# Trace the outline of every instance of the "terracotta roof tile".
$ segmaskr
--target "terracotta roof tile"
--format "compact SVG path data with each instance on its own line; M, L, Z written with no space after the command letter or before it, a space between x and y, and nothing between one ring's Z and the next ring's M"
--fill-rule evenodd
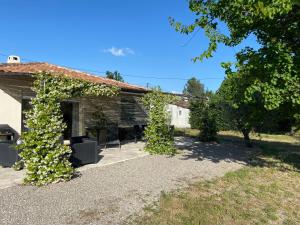
M5 73L16 73L33 74L35 73L44 71L49 72L55 74L63 74L69 77L77 79L81 79L95 83L97 83L109 85L116 86L122 89L134 91L145 92L147 91L147 89L139 86L133 85L127 83L121 82L106 78L90 74L76 70L47 63L41 63L37 62L35 63L28 63L0 64L0 72Z

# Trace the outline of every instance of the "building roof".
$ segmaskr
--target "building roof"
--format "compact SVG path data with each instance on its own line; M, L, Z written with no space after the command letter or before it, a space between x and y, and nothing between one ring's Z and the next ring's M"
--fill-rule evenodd
M177 102L174 104L182 108L187 108L188 109L190 107L189 100L184 98L182 98Z
M173 105L175 105L179 107L189 109L190 107L190 97L180 93L173 93L165 92L165 94L167 94L179 97L179 100L174 103Z
M0 73L13 74L19 74L32 75L39 72L43 72L43 71L55 74L63 74L68 77L76 79L80 79L91 82L96 83L119 87L123 90L135 91L140 92L146 92L147 90L146 88L114 80L98 76L72 69L51 64L47 63L39 62L33 63L12 63L0 64Z

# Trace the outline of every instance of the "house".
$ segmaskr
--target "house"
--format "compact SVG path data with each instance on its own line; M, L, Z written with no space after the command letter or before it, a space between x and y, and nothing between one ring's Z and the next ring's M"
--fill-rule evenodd
M68 77L111 86L117 86L120 90L120 94L115 97L85 97L72 99L62 102L62 109L63 115L67 128L64 134L64 138L67 139L73 136L79 136L84 135L89 132L94 135L93 129L97 123L97 118L96 114L101 111L105 116L107 120L118 125L119 129L127 129L132 130L134 126L141 126L146 124L146 113L140 99L147 91L145 88L93 75L72 69L51 64L38 62L32 63L20 63L20 59L16 56L13 56L8 59L8 63L0 64L0 124L7 124L13 131L17 139L26 128L24 125L24 111L30 108L29 100L36 95L31 89L33 81L33 74L44 71L54 74L63 74ZM125 133L123 133L123 139L127 138Z
M189 102L188 98L179 95L180 99L181 100L173 104L169 104L168 106L168 110L170 114L170 124L177 128L190 128L191 126L189 120L190 115Z

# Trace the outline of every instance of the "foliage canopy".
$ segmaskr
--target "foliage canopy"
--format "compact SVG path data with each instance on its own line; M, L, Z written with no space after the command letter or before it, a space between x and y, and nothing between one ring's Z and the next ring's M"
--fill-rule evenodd
M210 42L207 50L192 60L196 61L211 57L217 48L218 44L222 43L229 47L238 45L251 34L255 35L260 46L258 50L248 47L241 50L236 56L236 64L224 63L228 80L222 86L220 92L226 93L223 89L228 89L226 95L232 95L227 97L231 109L239 109L234 111L242 114L244 119L241 120L244 128L253 126L253 121L259 121L262 114L284 109L286 113L294 115L295 119L299 120L300 102L300 6L299 1L285 0L271 0L267 1L257 0L190 0L189 5L190 9L197 17L193 23L189 25L184 25L171 18L170 21L172 26L179 32L186 34L192 33L197 29L203 29ZM220 22L226 24L230 35L220 32ZM224 87L236 86L238 89L228 88ZM295 125L300 125L299 121Z
M108 71L107 70L106 75L107 78L119 81L124 82L124 80L121 74L117 71L113 72Z
M198 79L194 77L193 77L189 79L184 87L183 92L184 95L187 95L191 97L203 97L205 93L204 85Z

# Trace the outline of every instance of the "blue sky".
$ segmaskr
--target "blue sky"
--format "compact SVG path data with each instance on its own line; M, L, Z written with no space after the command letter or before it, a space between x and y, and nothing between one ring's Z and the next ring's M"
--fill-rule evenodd
M203 62L193 63L191 58L200 54L207 46L208 42L201 30L186 46L190 37L175 32L168 22L168 17L172 16L177 20L188 23L193 21L194 15L188 10L188 0L154 0L150 1L132 0L45 0L41 1L33 0L0 0L1 6L0 22L1 26L0 45L0 62L5 62L7 54L20 55L24 63L30 60L45 62L86 70L96 71L100 74L108 70L112 71L117 70L123 75L126 82L144 86L148 83L152 86L160 85L166 91L172 91L181 92L187 79L193 76L197 77L209 90L216 90L224 77L224 72L219 63L225 61L233 61L235 52L245 45L256 45L255 38L249 38L241 45L234 49L220 46L214 57ZM156 79L148 77L171 78L169 79Z

